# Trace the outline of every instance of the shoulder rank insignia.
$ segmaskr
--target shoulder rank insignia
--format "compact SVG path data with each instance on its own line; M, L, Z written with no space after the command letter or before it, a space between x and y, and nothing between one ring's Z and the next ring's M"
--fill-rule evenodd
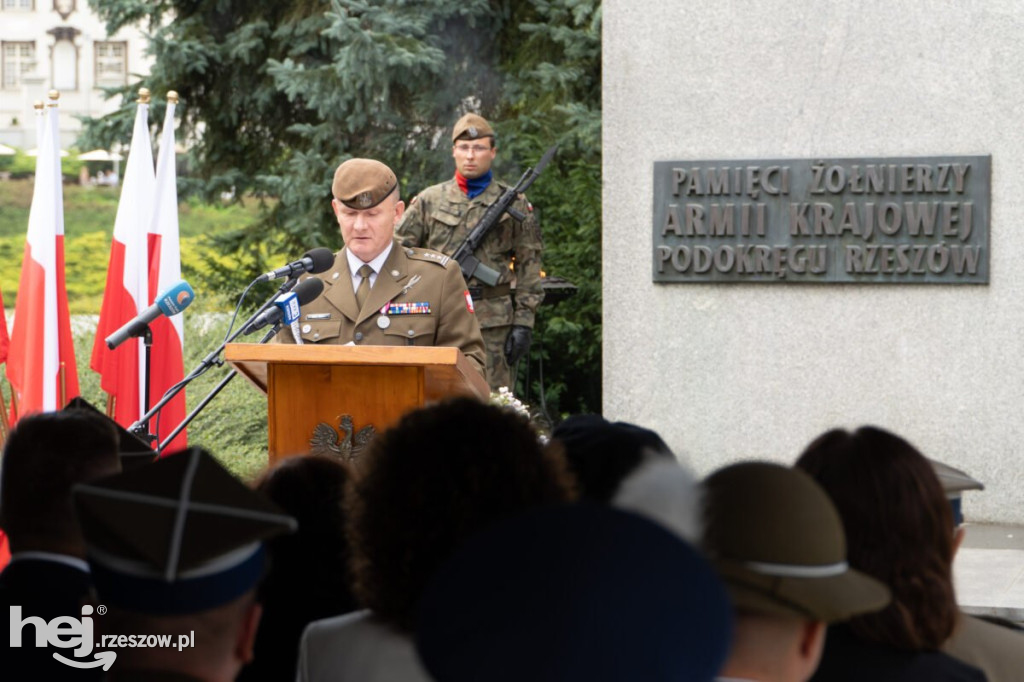
M410 257L437 263L443 266L447 266L451 259L449 256L430 250L420 249L408 254Z

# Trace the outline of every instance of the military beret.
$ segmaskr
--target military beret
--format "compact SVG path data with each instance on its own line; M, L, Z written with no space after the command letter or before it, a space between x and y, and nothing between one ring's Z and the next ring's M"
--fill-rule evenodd
M453 143L459 139L467 139L471 140L486 137L494 137L494 131L486 120L482 117L476 114L469 113L460 118L454 126L452 138Z
M352 158L339 165L335 172L332 187L333 196L348 207L355 209L367 209L377 205L393 192L397 186L397 178L391 169L381 162L370 159Z

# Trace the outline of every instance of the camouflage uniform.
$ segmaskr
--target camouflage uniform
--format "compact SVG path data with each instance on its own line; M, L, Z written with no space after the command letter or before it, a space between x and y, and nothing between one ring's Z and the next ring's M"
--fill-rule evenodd
M486 376L492 391L511 384L511 373L505 358L505 341L513 324L533 328L536 308L542 303L541 261L542 241L540 229L532 208L524 195L520 195L512 206L527 218L521 223L505 213L498 225L489 233L475 253L480 262L498 271L501 276L493 289L473 278L469 282L486 348L487 360ZM479 196L469 199L454 179L428 188L413 199L396 228L396 235L404 245L426 248L452 255L465 239L490 205L508 188L494 180ZM509 287L515 283L514 303ZM512 271L513 257L516 265Z

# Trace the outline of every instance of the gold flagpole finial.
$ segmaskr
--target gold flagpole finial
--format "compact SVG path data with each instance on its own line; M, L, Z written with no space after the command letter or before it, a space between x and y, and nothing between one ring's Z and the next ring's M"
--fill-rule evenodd
M41 100L36 100L34 103L34 108L37 110L42 110L46 107L45 106L44 102Z
M169 90L167 94L167 101L173 104L177 104L179 100L179 97L177 92L173 90Z
M150 104L151 94L149 88L140 88L139 93L139 97L136 103L146 104Z
M50 107L54 107L58 106L58 101L60 97L59 91L54 89L48 92L48 96L50 100L49 105Z

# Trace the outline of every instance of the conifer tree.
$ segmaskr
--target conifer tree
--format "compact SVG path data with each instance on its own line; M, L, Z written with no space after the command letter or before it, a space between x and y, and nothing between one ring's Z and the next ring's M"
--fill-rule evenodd
M215 267L204 284L234 291L247 276L267 269L265 243L272 241L277 252L299 253L318 244L337 248L340 237L329 205L332 170L345 158L359 156L381 159L398 172L404 199L452 174L449 127L464 111L476 111L495 124L501 150L495 174L512 182L552 144L560 144L558 157L529 192L541 218L546 243L545 270L579 285L573 299L541 308L533 360L544 358L544 394L534 371L528 393L532 402L543 402L551 414L600 409L600 0L119 0L88 0L112 33L125 25L140 25L148 32L154 63L144 82L157 100L149 120L162 121L160 94L173 89L181 96L178 138L189 146L189 171L179 178L180 193L215 200L223 195L267 197L263 223L216 236L210 251L231 256L232 268ZM134 86L107 91L124 102L116 113L86 122L81 145L106 147L129 138L136 94Z

